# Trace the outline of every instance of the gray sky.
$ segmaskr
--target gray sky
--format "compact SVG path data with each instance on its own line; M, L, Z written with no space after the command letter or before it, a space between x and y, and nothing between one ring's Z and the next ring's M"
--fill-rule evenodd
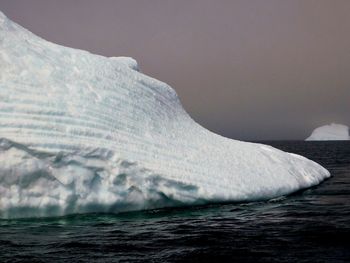
M52 42L107 56L132 56L138 61L143 72L169 84L177 91L185 108L195 120L207 128L220 134L233 138L249 140L264 139L304 139L316 127L333 121L350 125L350 0L158 0L0 0L0 10L10 18L36 34Z

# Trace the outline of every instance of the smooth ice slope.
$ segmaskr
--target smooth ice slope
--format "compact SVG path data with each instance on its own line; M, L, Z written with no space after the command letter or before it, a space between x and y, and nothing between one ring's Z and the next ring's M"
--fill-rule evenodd
M274 198L317 184L329 176L329 172L319 165L303 157L283 152L266 145L247 143L228 139L212 133L194 122L184 110L174 90L166 84L140 73L136 61L130 58L108 58L61 46L43 40L8 19L0 12L0 137L4 138L0 142L0 217L49 216L88 212L115 212L178 205L198 204L221 201L248 201Z
M334 140L350 140L349 129L350 128L344 125L333 123L329 125L325 125L315 129L312 133L306 140L307 141L318 141L327 140L325 141Z

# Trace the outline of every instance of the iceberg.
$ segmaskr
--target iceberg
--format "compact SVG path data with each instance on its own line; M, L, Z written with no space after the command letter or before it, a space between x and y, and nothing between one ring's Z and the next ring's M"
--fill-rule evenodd
M136 61L132 58L120 57L109 58L54 44L44 40L13 22L0 12L0 218L7 218L58 216L76 213L103 212L109 213L174 206L204 204L210 202L241 202L271 199L316 185L330 176L329 172L318 164L301 156L281 151L270 146L228 139L213 133L193 121L183 108L175 91L168 85L141 73Z
M350 140L349 129L349 127L345 125L332 123L333 124L327 125L326 125L316 128L312 133L306 140L307 141L321 141L342 140Z

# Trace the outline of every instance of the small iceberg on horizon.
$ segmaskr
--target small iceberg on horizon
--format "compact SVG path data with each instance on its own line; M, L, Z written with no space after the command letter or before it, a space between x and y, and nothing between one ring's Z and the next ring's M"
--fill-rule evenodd
M349 129L349 127L345 125L332 123L333 124L327 125L326 125L316 128L312 133L306 140L307 141L322 141L343 140L350 140Z
M211 202L236 202L266 200L289 194L296 191L316 185L330 176L329 172L318 164L301 156L284 152L269 146L232 140L213 133L196 123L185 111L175 91L168 85L141 73L135 60L131 58L109 58L47 42L10 20L0 11L0 218L60 216L77 213L102 212L110 213L184 205L203 204Z

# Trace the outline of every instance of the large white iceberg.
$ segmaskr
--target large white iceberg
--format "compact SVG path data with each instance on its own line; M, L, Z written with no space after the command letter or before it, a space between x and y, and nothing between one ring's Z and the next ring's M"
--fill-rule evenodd
M350 140L349 129L349 127L345 125L332 123L333 124L327 125L326 125L316 128L312 133L306 140L307 141L321 141L342 140Z
M52 216L74 213L97 212L116 212L179 205L202 204L208 202L264 200L284 195L315 185L330 176L328 171L316 163L298 155L286 153L268 146L231 140L210 132L193 121L183 108L175 91L164 83L140 73L136 61L130 58L109 58L61 46L45 41L8 19L0 11L0 138L0 217L7 218L13 217Z

